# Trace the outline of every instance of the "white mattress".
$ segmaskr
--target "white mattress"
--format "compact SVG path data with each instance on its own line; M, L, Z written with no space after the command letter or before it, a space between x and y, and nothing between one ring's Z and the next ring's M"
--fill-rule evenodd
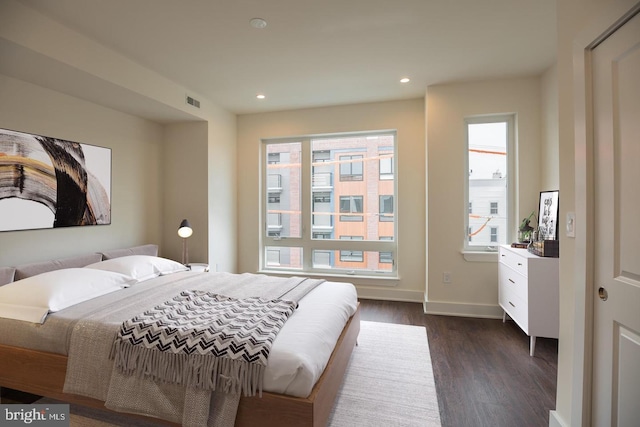
M353 284L338 282L324 282L304 297L299 303L299 307L287 321L274 341L264 379L263 390L300 397L307 397L326 366L337 341L349 317L354 314L357 307L357 293Z

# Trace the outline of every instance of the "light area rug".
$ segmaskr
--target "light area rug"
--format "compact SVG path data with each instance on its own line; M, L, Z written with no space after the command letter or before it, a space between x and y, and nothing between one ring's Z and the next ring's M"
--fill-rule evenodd
M358 344L354 350L342 385L337 397L328 425L334 427L429 427L441 425L437 398L426 331L423 327L362 321ZM124 416L111 412L71 405L70 427L154 427L160 424ZM42 399L35 403L54 403L55 401L48 399Z

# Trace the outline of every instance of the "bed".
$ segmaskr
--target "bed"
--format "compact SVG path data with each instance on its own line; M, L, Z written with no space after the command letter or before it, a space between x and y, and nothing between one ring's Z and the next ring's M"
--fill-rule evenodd
M326 425L359 331L359 313L355 288L347 283L325 282L312 289L298 303L298 308L284 325L274 342L264 381L262 396L240 397L235 422L235 426L321 426ZM104 301L117 301L121 294L130 302L134 293L148 293L144 286L160 289L174 287L173 280L195 283L195 275L213 277L216 273L199 273L179 271L150 279L130 287L97 297L47 315L43 324L35 326L29 322L0 318L0 386L45 396L71 403L104 408L104 400L64 391L68 365L71 327L59 327L84 311L92 312ZM0 285L34 277L50 271L84 269L103 260L119 259L125 260L139 256L157 257L157 245L145 245L137 247L17 267L0 268ZM326 352L326 360L309 361L316 353L323 353L311 347L301 357L301 365L311 364L316 367L307 371L290 359L289 346L297 342L304 348L311 345L308 337L318 334L314 329L318 324L339 322L338 320L326 321L320 316L335 310L341 318L337 331L328 334L321 346L331 343ZM47 328L58 327L58 339L49 339ZM290 365L294 367L294 373L274 370L279 368L291 369ZM344 304L335 304L338 299L348 301ZM275 358L277 354L284 355L284 359Z

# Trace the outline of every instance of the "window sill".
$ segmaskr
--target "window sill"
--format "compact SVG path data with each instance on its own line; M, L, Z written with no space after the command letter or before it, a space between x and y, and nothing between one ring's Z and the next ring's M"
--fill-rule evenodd
M285 271L287 270L259 270L258 274L265 274L275 276L301 276L322 279L326 279L327 281L346 282L356 285L376 285L381 286L394 287L398 285L400 281L400 277L396 276L377 276L337 274L325 274L304 272L297 270Z
M464 251L464 249L461 253L466 261L473 262L498 262L499 257L497 251Z

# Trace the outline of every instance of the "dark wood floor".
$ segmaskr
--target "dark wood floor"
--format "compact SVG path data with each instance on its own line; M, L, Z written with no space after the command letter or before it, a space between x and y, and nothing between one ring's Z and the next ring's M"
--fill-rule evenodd
M362 320L411 325L426 326L443 427L527 427L548 426L549 411L555 407L557 364L557 340L538 338L535 357L529 357L529 338L511 321L497 320L428 315L424 315L422 304L384 301L361 300L361 310ZM36 397L4 389L0 401L4 403L31 403Z
M428 315L424 314L422 304L384 301L361 300L361 310L362 320L412 325L426 326L443 427L498 427L549 426L549 411L555 408L558 340L553 339L537 338L535 357L529 357L529 339L510 319L505 323L500 320Z

